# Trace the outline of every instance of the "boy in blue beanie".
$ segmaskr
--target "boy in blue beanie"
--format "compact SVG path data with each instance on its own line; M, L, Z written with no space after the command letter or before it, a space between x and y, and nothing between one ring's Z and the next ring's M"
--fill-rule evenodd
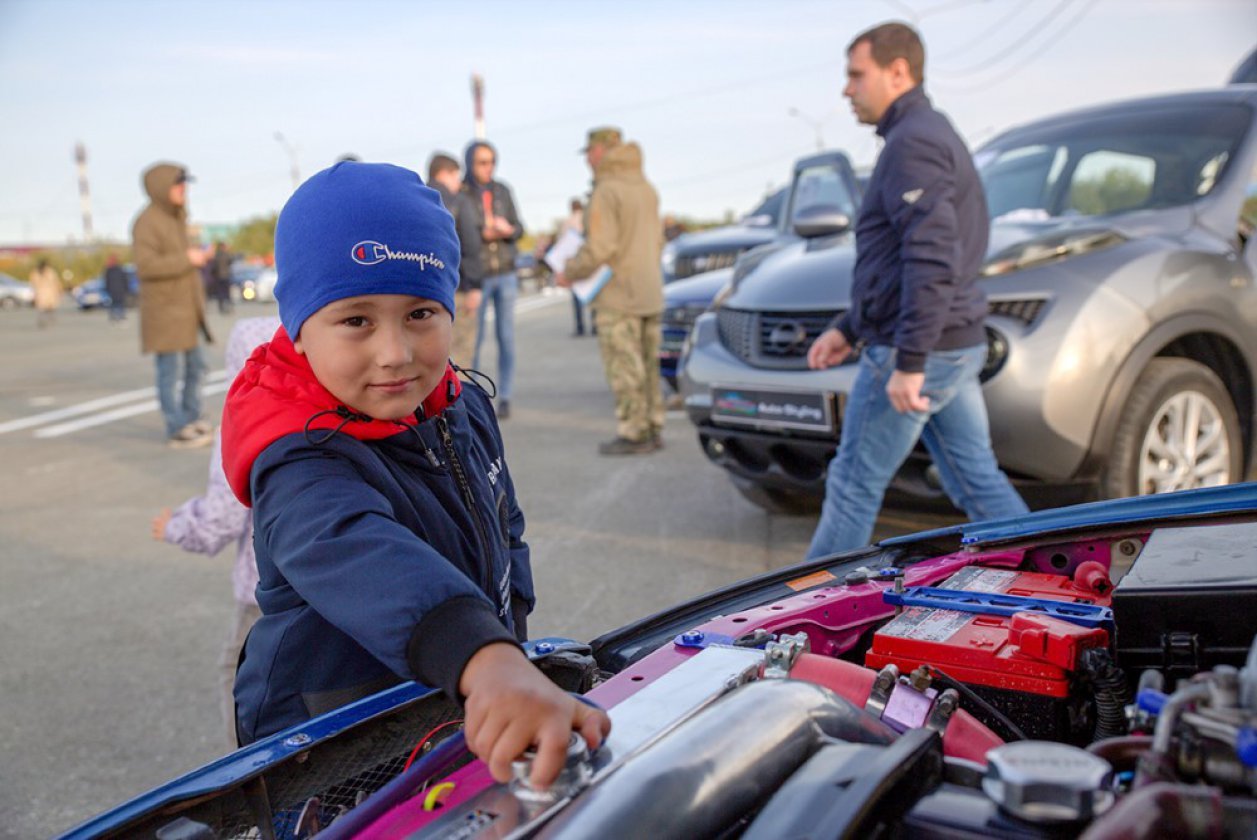
M248 638L236 682L237 720L242 742L254 741L410 678L465 702L467 742L501 782L509 779L510 762L532 745L537 751L532 783L548 786L562 765L570 731L578 729L593 749L609 731L609 719L556 687L525 658L518 642L526 637L525 619L534 602L528 548L492 405L479 387L462 387L448 360L460 250L451 216L414 172L384 164L343 162L312 177L293 194L279 217L276 232L277 289L281 329L251 356L229 391L222 428L224 469L235 494L254 511L261 617Z

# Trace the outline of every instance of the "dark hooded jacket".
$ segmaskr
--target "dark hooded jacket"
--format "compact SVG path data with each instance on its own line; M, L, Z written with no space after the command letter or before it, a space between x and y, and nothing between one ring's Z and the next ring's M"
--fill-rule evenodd
M835 324L849 341L896 347L896 369L906 372L921 372L929 352L969 347L986 342L983 324L987 309L984 293L976 283L988 243L989 224L984 191L967 148L946 117L934 109L920 85L896 98L879 121L876 132L886 139L866 189L856 227L857 258L853 273L852 306Z
M492 180L486 184L476 182L472 166L472 160L475 150L481 146L493 150L493 146L483 141L475 141L469 145L465 151L464 161L466 174L463 189L474 225L478 246L475 250L476 265L472 266L464 273L477 283L485 278L514 272L517 253L516 243L525 231L518 216L510 189L507 185L497 180ZM506 220L514 227L514 234L504 239L484 241L481 235L485 225L485 192L489 195L493 214Z
M458 291L465 292L480 288L484 274L479 268L480 253L483 245L480 231L476 226L476 217L470 208L470 196L462 191L451 193L439 180L433 179L428 185L439 193L444 206L454 219L456 233L460 243L460 262L459 269L460 277Z
M408 423L372 420L339 403L315 377L282 328L270 342L255 350L229 391L222 424L224 470L235 494L253 509L259 581L256 596L263 615L249 635L235 685L238 726L243 742L256 740L407 679L440 688L456 699L459 676L472 654L488 643L524 639L524 619L534 602L528 547L523 541L524 520L516 501L491 403L478 387L462 387L451 368Z
M205 315L205 293L200 270L189 261L187 254L189 246L185 208L173 205L169 198L170 190L185 171L181 166L163 163L155 165L144 172L143 183L151 202L138 216L132 228L134 262L140 285L140 320L142 353L170 353L190 350L198 344L198 331L212 341Z

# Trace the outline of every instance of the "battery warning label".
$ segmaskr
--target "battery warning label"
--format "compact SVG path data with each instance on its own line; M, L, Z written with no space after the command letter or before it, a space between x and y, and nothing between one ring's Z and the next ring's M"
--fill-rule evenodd
M878 630L879 634L913 639L920 641L945 642L967 625L972 616L970 614L948 610L915 607L908 609Z
M1018 572L970 566L959 571L942 584L942 588L956 590L993 593L1006 591L1007 587L1018 578Z

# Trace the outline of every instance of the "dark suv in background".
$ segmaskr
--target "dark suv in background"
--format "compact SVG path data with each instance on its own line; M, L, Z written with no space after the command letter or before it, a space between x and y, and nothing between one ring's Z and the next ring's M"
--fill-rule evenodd
M729 284L737 257L756 247L764 247L776 242L798 239L795 224L813 214L817 207L829 207L853 218L861 196L861 185L845 153L829 151L799 159L794 165L789 185L771 196L747 218L758 223L773 219L772 227L756 226L740 234L737 228L724 228L678 237L674 244L693 236L685 246L687 253L699 253L701 249L697 243L710 243L749 242L746 233L755 234L755 244L724 256L722 251L706 259L701 272L665 285L660 356L661 375L673 388L677 388L677 365L685 339L698 316L708 309L719 291ZM682 268L690 272L698 259L688 257Z
M1025 489L1059 488L1110 498L1242 481L1252 460L1257 362L1257 245L1251 241L1257 215L1257 86L1237 85L1226 89L1154 98L1081 110L1008 131L975 153L992 217L989 255L981 281L990 303L987 365L982 374L994 448L1004 470ZM848 307L855 243L834 215L830 224L795 225L801 239L785 239L743 255L719 306L697 319L681 361L680 387L704 452L754 501L770 509L810 508L822 498L826 467L841 433L843 401L854 380L855 365L813 372L806 365L806 349L837 313ZM920 448L896 478L895 489L922 496L940 495L928 456ZM1062 494L1029 493L1033 500Z
M782 188L770 194L758 205L735 224L682 234L665 245L661 257L661 265L664 283L667 284L709 271L732 266L739 254L750 248L773 240L779 228L788 189Z

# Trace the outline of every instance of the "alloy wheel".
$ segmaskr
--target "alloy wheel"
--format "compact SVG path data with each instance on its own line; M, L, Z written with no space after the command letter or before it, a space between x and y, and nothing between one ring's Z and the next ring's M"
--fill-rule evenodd
M1230 473L1232 443L1218 407L1205 395L1197 391L1179 391L1164 401L1153 414L1142 443L1138 465L1138 492L1144 495L1228 484L1233 478Z

